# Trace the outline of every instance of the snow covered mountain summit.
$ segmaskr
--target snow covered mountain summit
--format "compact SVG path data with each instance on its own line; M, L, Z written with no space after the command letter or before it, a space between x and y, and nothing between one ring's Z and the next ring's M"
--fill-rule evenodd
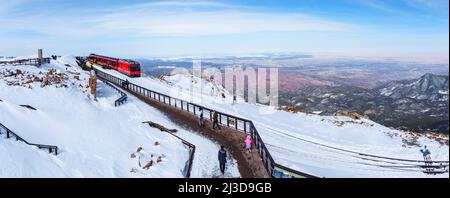
M14 139L6 139L6 131L1 128L0 141L0 177L104 177L108 178L125 177L150 177L154 178L169 177L184 177L183 173L186 163L189 159L189 151L180 140L166 133L142 123L144 121L153 121L170 128L178 129L177 134L194 144L198 145L194 159L191 177L212 177L218 169L218 163L215 159L219 145L195 133L185 130L168 119L164 114L131 96L128 101L119 107L114 107L114 102L120 95L113 89L99 80L97 90L97 102L89 96L87 89L89 74L76 66L74 57L64 57L40 68L32 66L0 66L0 122L26 140L35 143L57 145L59 149L58 155L54 155ZM241 177L234 159L230 159L231 162L226 177ZM147 169L141 168L153 160L152 166ZM28 105L34 107L35 111L19 105Z
M188 152L179 140L143 124L142 121L153 120L172 128L177 128L182 136L197 145L198 150L193 169L193 177L212 177L217 168L216 159L217 144L190 131L184 130L168 119L160 112L133 97L121 107L114 107L113 102L119 96L113 89L99 82L99 96L96 102L86 96L87 73L70 65L74 65L74 57L63 57L57 62L38 68L24 66L0 68L0 100L0 122L18 133L25 138L36 142L57 145L61 148L61 152L57 157L33 148L3 139L0 144L0 155L9 161L0 165L0 177L182 177L182 170L188 157ZM147 88L175 97L190 100L206 107L233 115L252 120L273 157L276 162L287 167L320 177L449 177L448 171L441 174L426 174L415 164L371 157L378 156L419 161L423 159L420 149L425 145L430 149L432 161L449 161L448 137L435 137L390 129L367 119L354 119L343 116L324 116L302 113L292 113L257 104L250 104L239 98L237 104L233 104L232 95L220 86L205 80L182 74L159 78L146 77L130 78L115 71L98 69ZM141 146L149 156L164 156L162 162L145 171L139 170L139 161L129 156ZM240 177L235 163L228 169L230 177ZM42 79L51 71L51 76L59 76L59 79L35 80L33 76ZM36 107L36 112L18 106L24 104ZM192 93L191 89L200 90ZM20 70L22 74L18 74L16 69Z

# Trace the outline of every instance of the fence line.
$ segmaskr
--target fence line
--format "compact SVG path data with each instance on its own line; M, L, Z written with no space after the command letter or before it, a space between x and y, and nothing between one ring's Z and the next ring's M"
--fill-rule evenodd
M267 172L273 177L303 177L308 178L317 177L305 173L285 167L276 163L270 153L259 134L255 126L252 121L225 113L217 111L219 119L219 123L222 125L240 132L250 133L254 141L259 154L262 159ZM141 86L128 82L125 87L125 90L138 94L144 97L149 98L174 107L197 115L198 110L202 108L207 116L209 112L209 118L212 122L213 118L212 114L215 110L189 102L188 101L150 90ZM123 79L117 77L94 68L94 70L98 77L102 78L118 86L122 86L124 81Z
M48 149L49 153L53 153L54 152L56 156L58 153L58 147L56 146L51 145L47 145L31 143L27 141L12 131L2 124L0 122L0 134L2 134L2 130L3 128L6 132L6 136L8 139L14 137L16 138L16 141L21 141L27 144L28 145L35 146L39 148L40 149Z
M19 65L33 65L37 66L43 64L49 64L51 59L52 58L43 58L41 63L39 58L30 58L28 59L20 59L4 61L0 61L0 66L3 65L3 66L12 65L14 66Z

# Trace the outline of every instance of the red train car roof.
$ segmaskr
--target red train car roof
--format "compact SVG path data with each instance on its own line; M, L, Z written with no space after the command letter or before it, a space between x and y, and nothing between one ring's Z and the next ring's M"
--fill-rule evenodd
M119 59L114 58L100 55L92 54L90 54L90 57L94 57L107 60L114 61L118 61Z
M125 62L131 64L140 64L136 61L135 61L128 59L121 59L109 57L95 54L90 54L90 57L94 57L108 60L113 61L120 61Z

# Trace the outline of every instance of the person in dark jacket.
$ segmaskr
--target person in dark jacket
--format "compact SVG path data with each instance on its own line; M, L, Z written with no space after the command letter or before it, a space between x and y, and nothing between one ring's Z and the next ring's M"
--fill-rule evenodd
M425 161L425 166L430 166L434 164L431 161L431 154L430 149L429 151L426 145L421 149L420 150L421 154L422 152L423 158ZM433 171L433 168L425 168L425 170L429 171Z
M423 156L426 161L430 161L431 159L430 154L431 156L431 153L427 147L426 144L420 151L423 155Z
M220 165L220 171L221 171L223 175L225 171L226 158L227 156L226 149L225 151L224 146L221 146L221 148L218 153L218 158Z
M127 90L128 88L129 82L127 78L126 80L122 82L122 86L126 88Z
M213 115L213 129L217 129L216 128L220 130L221 128L219 124L219 114L215 111Z

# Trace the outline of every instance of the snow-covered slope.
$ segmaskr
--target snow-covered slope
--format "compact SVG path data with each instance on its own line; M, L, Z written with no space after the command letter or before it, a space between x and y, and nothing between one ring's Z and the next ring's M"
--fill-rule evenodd
M118 93L102 82L98 82L98 100L94 101L89 97L86 89L88 74L75 67L69 67L64 64L70 64L74 66L74 58L67 56L40 68L30 66L0 67L0 72L14 71L18 69L24 73L7 77L0 74L0 107L0 122L29 142L43 144L57 145L60 150L57 156L49 154L45 151L10 139L5 139L4 133L0 139L0 177L183 177L182 171L189 156L188 150L180 141L169 134L161 132L141 122L150 120L171 128L179 129L177 135L183 138L197 146L191 177L211 177L218 172L217 152L220 148L217 144L191 131L187 131L173 123L162 113L137 99L131 96L125 104L114 108L114 100L119 97ZM42 77L48 73L49 69L56 69L56 73L64 73L68 78L60 84L52 84L41 87L41 82L27 82L27 74ZM162 156L162 163L155 163L148 171L139 168L137 159L130 156L138 147L142 147L148 158L156 161L157 157ZM231 162L228 166L226 177L240 177L235 160L230 158ZM36 111L21 107L22 104L30 105L37 109ZM7 85L15 81L17 85ZM154 145L157 141L161 145Z
M262 105L245 103L242 99L238 99L238 104L232 105L232 96L219 85L191 76L178 74L171 76L166 76L162 79L149 77L133 78L128 78L129 81L158 92L180 98L227 113L252 120L276 162L291 168L314 175L324 177L449 177L448 173L436 175L425 174L418 169L407 169L395 167L413 164L402 162L395 164L388 160L375 161L370 159L364 159L354 153L342 151L341 149L362 153L402 159L423 160L420 150L421 146L425 145L430 149L432 160L449 161L449 145L442 144L426 136L414 136L409 133L388 128L367 119L355 120L347 117L323 116L300 113L295 114ZM128 77L115 71L109 70L103 70L109 73L124 78ZM227 97L221 97L222 93Z

